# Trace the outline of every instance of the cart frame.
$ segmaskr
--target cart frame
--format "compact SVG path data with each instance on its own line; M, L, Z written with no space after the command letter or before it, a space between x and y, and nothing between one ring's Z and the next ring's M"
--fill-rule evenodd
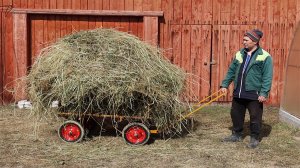
M147 121L145 120L151 121L151 118L148 118L136 116L132 116L110 115L94 113L89 113L80 115L69 112L60 112L58 116L61 117L67 118L71 116L77 118L77 121L72 120L68 120L61 125L58 130L59 137L63 140L67 142L79 142L82 140L85 133L84 127L79 122L87 118L92 117L99 119L111 119L116 122L128 121L128 123L123 129L122 136L126 143L130 145L143 145L147 143L149 139L151 134L159 134L159 130L154 126L146 125L139 121ZM193 114L225 95L221 90L213 93L209 96L206 97L194 105L192 107L190 111L179 119L179 123L180 122L187 119ZM136 122L129 122L131 120Z

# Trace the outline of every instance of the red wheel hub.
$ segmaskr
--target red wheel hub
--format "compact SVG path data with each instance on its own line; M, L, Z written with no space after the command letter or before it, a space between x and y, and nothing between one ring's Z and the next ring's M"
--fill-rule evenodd
M137 144L144 141L146 138L147 137L146 132L142 127L136 126L132 126L134 127L129 128L126 133L126 138L129 142L133 144Z
M67 141L76 141L79 137L80 139L81 133L81 131L79 126L75 124L71 123L69 123L65 125L61 130L61 134L63 138Z

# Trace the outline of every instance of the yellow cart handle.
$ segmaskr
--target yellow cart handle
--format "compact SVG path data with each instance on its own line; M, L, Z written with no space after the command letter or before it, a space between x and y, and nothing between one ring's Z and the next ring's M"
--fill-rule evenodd
M216 97L212 99L208 102L202 105L189 113L182 117L180 121L181 121L186 118L193 114L194 113L198 111L204 107L210 104L221 97L225 95L225 93L221 93L220 95L221 90L217 90L219 91L215 92L209 96L203 99L195 105L193 107L197 106L201 104L210 98L216 95L217 95Z

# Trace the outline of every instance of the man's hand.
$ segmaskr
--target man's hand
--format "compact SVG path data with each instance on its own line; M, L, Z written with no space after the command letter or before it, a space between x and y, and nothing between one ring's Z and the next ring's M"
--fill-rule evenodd
M221 88L221 92L227 94L228 89L226 88Z
M263 96L259 96L258 99L259 102L263 102L266 101L266 98Z

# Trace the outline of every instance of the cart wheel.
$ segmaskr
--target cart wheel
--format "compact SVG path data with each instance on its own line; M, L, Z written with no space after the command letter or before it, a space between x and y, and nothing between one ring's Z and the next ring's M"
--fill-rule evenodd
M144 124L140 123L131 123L127 125L126 125L123 130L122 132L122 136L126 143L130 145L143 145L147 143L150 137L150 132L149 130Z
M80 123L77 122L72 120L69 120L64 123L59 127L58 134L61 139L66 142L79 142L83 139L84 135L84 130Z

